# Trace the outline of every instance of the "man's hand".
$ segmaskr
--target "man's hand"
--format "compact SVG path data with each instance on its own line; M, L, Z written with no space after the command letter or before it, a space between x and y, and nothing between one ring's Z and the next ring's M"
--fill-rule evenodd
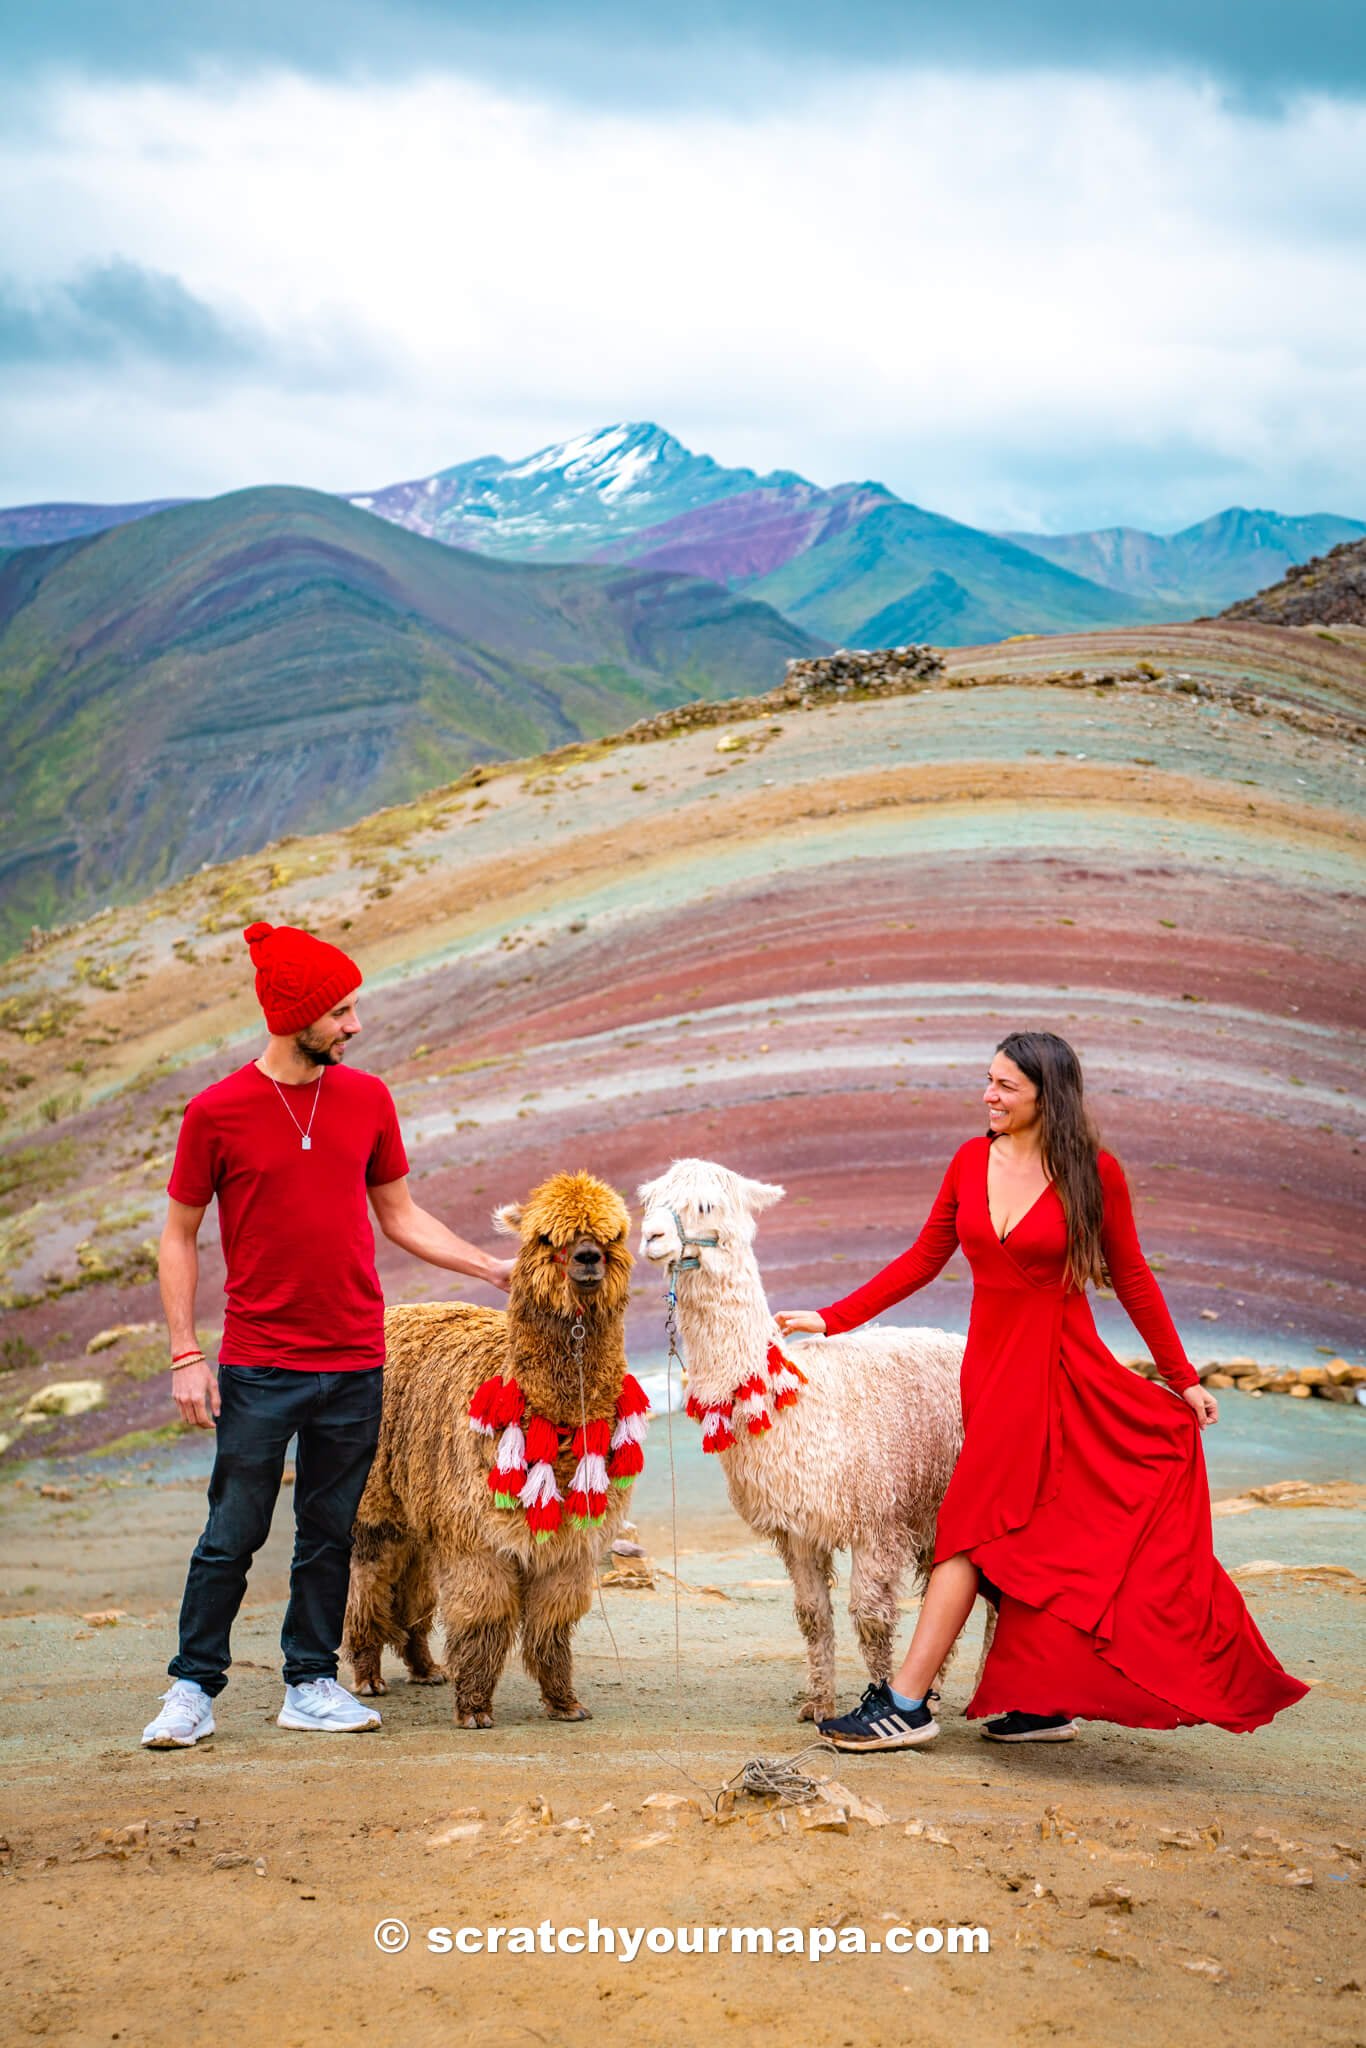
M506 1292L509 1288L512 1274L516 1263L515 1259L491 1259L487 1276L489 1283Z
M174 1369L172 1373L172 1395L183 1421L201 1429L210 1429L219 1415L221 1403L215 1376L205 1360L201 1358Z
M1199 1385L1183 1389L1182 1397L1193 1410L1201 1430L1218 1421L1218 1406L1214 1396Z

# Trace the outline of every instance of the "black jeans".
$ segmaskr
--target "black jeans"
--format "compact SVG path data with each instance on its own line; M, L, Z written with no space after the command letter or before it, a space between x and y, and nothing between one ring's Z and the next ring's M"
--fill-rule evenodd
M314 1373L280 1368L243 1368L223 1365L218 1374L221 1401L215 1458L208 1491L209 1519L190 1561L179 1622L179 1653L168 1668L172 1678L195 1680L211 1698L227 1684L230 1630L244 1595L250 1562L269 1532L290 1438L298 1434L294 1504L296 1530L288 1601L281 1634L286 1684L336 1674L348 1590L352 1527L379 1437L383 1370Z

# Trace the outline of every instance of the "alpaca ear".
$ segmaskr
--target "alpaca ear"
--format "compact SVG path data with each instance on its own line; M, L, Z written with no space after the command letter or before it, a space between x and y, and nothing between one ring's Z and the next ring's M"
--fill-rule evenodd
M655 1180L638 1185L637 1198L644 1212L648 1212L655 1204L656 1192L659 1182Z
M521 1202L509 1202L493 1210L492 1220L495 1230L519 1238L523 1210Z
M785 1189L780 1185L760 1182L737 1175L738 1192L751 1214L759 1214L785 1197Z

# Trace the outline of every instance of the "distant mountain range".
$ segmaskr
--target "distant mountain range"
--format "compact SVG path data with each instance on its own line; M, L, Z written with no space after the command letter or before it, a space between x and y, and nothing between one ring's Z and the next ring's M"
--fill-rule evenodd
M945 645L1216 612L1335 544L1366 536L1366 523L1325 514L1296 518L1234 507L1171 537L1122 528L1060 536L984 532L905 502L877 481L820 488L793 472L729 469L691 451L654 423L623 423L558 443L511 463L491 454L418 479L346 495L352 507L447 545L495 557L550 562L609 561L704 577L774 606L810 634L849 645L879 645L921 638ZM0 547L61 539L137 517L155 508L62 505L0 511Z
M272 487L174 507L82 537L7 552L0 564L0 949L10 950L32 923L63 922L288 834L332 828L446 782L477 761L520 756L615 729L663 705L773 688L788 661L825 645L763 604L694 577L625 565L524 564L439 545L324 494Z
M0 510L0 550L53 544L98 533L189 501L182 499L167 499L115 505L75 503L51 503Z
M906 502L875 481L820 488L795 473L722 468L652 423L620 424L552 446L511 464L491 455L414 481L351 496L351 503L453 544L517 557L611 559L702 575L764 600L813 633L849 645L877 646L922 639L955 646L1026 632L1057 632L1211 611L1251 592L1326 546L1366 534L1366 524L1324 515L1298 519L1233 509L1169 538L1124 530L1055 537L981 531Z
M1282 578L1288 570L1335 546L1366 535L1366 524L1332 515L1283 516L1274 512L1231 508L1174 535L1162 537L1123 527L1067 536L1011 534L1004 537L1083 577L1162 604L1170 617L1185 612L1212 614Z

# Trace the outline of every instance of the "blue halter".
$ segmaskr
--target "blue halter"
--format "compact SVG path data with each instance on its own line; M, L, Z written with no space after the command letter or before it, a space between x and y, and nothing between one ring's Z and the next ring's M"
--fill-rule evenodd
M680 1256L671 1264L674 1272L698 1270L701 1264L699 1253L701 1248L715 1248L719 1246L719 1238L716 1234L691 1236L685 1231L676 1211L671 1208L666 1212L671 1216L680 1244Z

